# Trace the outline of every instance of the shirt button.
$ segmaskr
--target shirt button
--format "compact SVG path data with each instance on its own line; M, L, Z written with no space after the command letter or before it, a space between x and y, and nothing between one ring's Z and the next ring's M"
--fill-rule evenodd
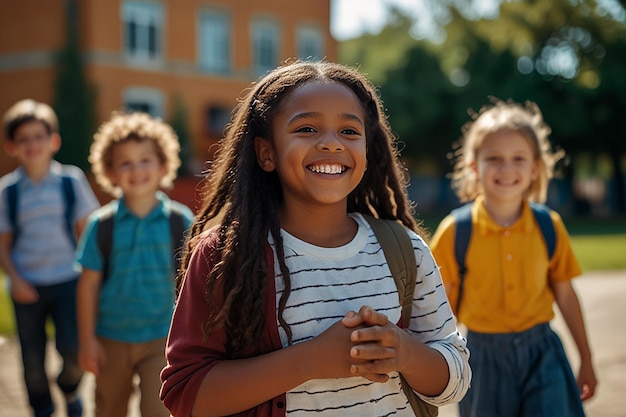
M285 404L283 403L285 402L279 401L278 400L276 404L279 409L280 409L284 408Z
M506 256L506 260L511 261L513 258L514 257L510 254Z
M510 232L511 231L507 230L504 232L504 236L508 236L506 237L510 236Z

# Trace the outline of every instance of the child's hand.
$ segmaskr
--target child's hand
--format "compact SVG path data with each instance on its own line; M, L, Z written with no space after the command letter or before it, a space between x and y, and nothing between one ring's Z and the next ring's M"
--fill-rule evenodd
M589 399L594 396L597 383L596 376L591 363L581 362L581 366L579 372L577 382L579 387L581 399L583 402Z
M353 365L364 361L351 357L350 352L354 344L351 340L351 335L354 329L348 328L339 321L335 323L310 342L315 344L312 349L313 354L310 358L312 362L310 364L315 370L315 378L321 379L328 378L344 378L354 376L351 371Z
M18 303L25 304L29 304L37 302L39 298L39 295L35 287L25 280L21 278L11 280L11 293L14 300Z
M351 370L352 375L357 375L376 382L386 382L389 378L388 373L400 370L400 355L404 337L409 337L404 331L389 321L386 315L378 312L367 306L362 306L358 313L350 312L342 319L342 323L347 327L352 329L351 339L354 344L350 351L350 357L363 361L352 364Z
M95 337L87 342L80 342L79 347L78 358L79 366L86 371L98 376L100 371L106 362L105 353L99 341Z

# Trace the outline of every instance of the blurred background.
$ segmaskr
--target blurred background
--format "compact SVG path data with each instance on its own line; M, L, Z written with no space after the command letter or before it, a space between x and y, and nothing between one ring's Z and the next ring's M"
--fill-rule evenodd
M449 157L462 125L471 119L467 111L477 111L492 97L537 102L553 130L551 140L569 154L550 190L548 203L566 218L584 217L601 219L626 217L626 1L613 0L545 0L523 1L481 0L299 0L263 0L251 2L243 0L25 0L0 2L0 109L3 113L15 101L27 97L51 103L59 114L63 145L56 159L77 165L89 172L87 156L93 133L114 109L143 110L172 124L181 139L183 164L174 197L197 208L195 185L211 156L242 90L260 76L289 58L327 59L357 66L378 86L411 176L410 196L417 202L417 214L427 219L439 216L458 204L446 177L451 169ZM0 175L13 169L15 162L2 153Z
M63 144L57 160L83 167L102 203L109 201L93 181L87 157L95 130L115 110L141 110L161 118L173 126L181 140L183 164L171 196L195 209L199 205L200 183L240 94L253 81L289 58L325 59L359 67L379 89L411 179L408 193L416 203L416 214L432 232L444 215L460 203L451 191L448 176L452 168L449 157L464 125L490 98L536 101L552 129L551 142L569 155L550 186L548 204L561 213L572 236L572 244L585 274L579 286L589 319L603 384L600 397L588 409L594 417L622 416L625 363L623 332L616 332L615 320L623 315L626 271L626 0L207 0L4 0L0 2L0 110L2 114L15 102L27 97L52 104L59 117ZM21 386L9 385L17 373L14 363L7 378L0 372L0 393L14 393L2 400L4 415L20 416L5 407L11 402L26 410ZM0 335L14 335L14 327L8 294L0 287ZM17 163L0 151L0 176L12 171ZM16 359L12 350L1 367L4 371ZM15 345L0 336L0 348Z

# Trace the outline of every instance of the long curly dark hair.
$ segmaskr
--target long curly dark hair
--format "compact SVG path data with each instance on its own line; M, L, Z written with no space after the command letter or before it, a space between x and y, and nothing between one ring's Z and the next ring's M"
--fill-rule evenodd
M322 80L339 83L354 92L364 109L367 147L367 169L360 183L348 198L348 211L372 214L377 217L397 220L421 235L424 231L413 216L413 208L406 193L407 177L399 159L395 141L376 90L363 74L352 68L337 63L296 61L279 67L266 75L248 89L236 108L206 179L202 205L191 228L190 237L185 248L177 281L181 285L192 253L206 230L217 225L218 241L215 266L206 278L206 302L223 297L223 308L207 318L204 329L206 334L218 328L225 328L228 340L227 350L234 358L259 342L264 325L262 293L268 277L274 277L274 271L268 271L265 252L269 232L276 244L278 263L283 277L285 290L279 300L278 319L291 341L291 332L282 314L291 290L290 275L285 263L278 213L283 201L281 184L276 173L263 171L258 164L254 144L255 136L271 137L272 122L291 91L309 82ZM216 284L223 279L223 287Z

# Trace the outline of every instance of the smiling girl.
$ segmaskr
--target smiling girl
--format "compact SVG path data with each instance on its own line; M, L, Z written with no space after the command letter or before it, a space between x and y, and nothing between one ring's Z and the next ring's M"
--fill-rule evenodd
M470 210L471 237L463 266L459 264L455 255L461 240L456 235L458 215L452 214L443 219L432 239L431 248L441 271L449 298L457 316L468 328L468 346L472 353L470 361L473 372L472 386L460 404L460 417L532 416L571 417L584 415L581 401L593 397L596 380L581 309L571 279L582 273L572 250L566 229L559 215L551 210L546 211L547 222L552 225L556 236L554 254L549 256L534 210L541 209L529 203L545 201L549 181L552 177L555 163L563 156L561 152L552 152L548 138L549 130L537 105L529 102L524 105L496 100L493 105L484 107L474 120L464 127L463 142L458 151L453 180L453 186L462 202L473 201ZM556 301L580 352L580 368L577 381L573 375L558 336L550 329L549 322L554 316L552 305Z
M412 215L393 138L376 92L367 79L353 69L326 62L295 62L274 70L254 85L238 106L208 178L204 203L192 228L179 277L182 284L169 335L161 397L174 416L254 415L277 416L414 415L400 384L399 372L425 400L438 406L460 400L469 385L468 350L454 323L439 273ZM418 266L412 313L408 332L397 327L401 309L396 286L378 241L362 214L401 221L412 241Z

